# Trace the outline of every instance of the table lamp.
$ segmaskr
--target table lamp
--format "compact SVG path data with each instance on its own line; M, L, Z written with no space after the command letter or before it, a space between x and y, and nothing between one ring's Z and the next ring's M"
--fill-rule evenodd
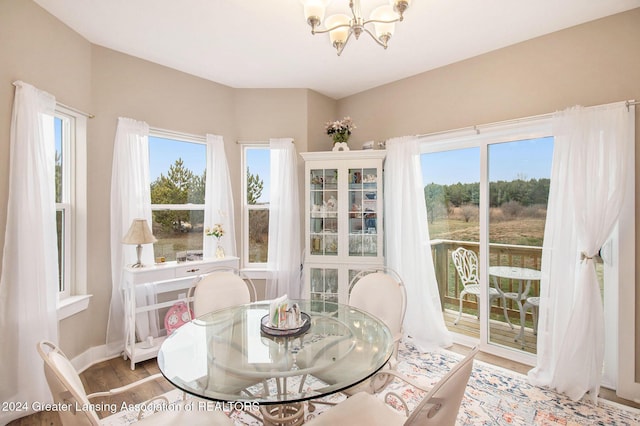
M134 268L140 268L144 266L141 261L142 244L148 244L157 242L157 239L153 235L145 219L134 219L128 231L121 241L125 244L137 245L136 249L137 257L137 263L130 266Z

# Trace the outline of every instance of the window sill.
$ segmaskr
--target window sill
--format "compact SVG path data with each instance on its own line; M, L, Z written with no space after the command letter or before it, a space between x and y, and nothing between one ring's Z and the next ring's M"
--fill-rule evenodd
M241 271L244 275L253 280L256 279L269 279L271 276L271 272L265 269L249 268L243 268L245 269L241 269Z
M72 296L64 299L58 302L57 313L58 321L67 318L80 312L87 309L89 304L89 301L92 295L80 295L76 296Z

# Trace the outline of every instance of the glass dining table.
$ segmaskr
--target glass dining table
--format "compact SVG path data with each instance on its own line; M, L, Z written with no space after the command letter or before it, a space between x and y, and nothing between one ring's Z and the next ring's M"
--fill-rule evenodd
M163 342L157 357L159 367L164 377L176 387L192 395L214 401L258 404L263 415L276 414L280 416L301 411L301 402L339 392L371 377L387 363L393 351L393 340L389 328L380 320L366 312L347 305L322 301L297 300L288 302L297 304L309 324L294 330L275 330L262 326L269 314L269 300L227 308L209 313L195 319L176 330ZM327 374L335 371L341 374Z

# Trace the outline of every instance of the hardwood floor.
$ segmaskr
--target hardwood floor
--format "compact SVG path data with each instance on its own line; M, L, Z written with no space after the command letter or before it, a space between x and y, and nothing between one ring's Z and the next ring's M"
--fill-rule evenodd
M138 363L135 370L130 370L129 361L124 361L122 357L119 357L93 365L80 375L85 389L88 394L120 387L149 376L160 372L155 359ZM90 400L97 406L115 404L118 410L124 402L135 404L144 402L154 397L175 389L168 381L161 377L157 380L142 385L130 391L115 396L104 398L97 398ZM40 412L35 414L12 421L7 425L16 426L62 426L62 424L56 412ZM112 412L107 411L97 413L102 418L112 414Z
M160 373L155 358L136 364L136 369L132 371L129 367L129 361L124 361L122 357L119 357L93 365L80 375L87 393L97 392L120 387L153 374ZM117 396L92 399L93 403L115 404L119 409L123 402L135 404L143 402L174 389L172 385L162 377L155 381L148 383ZM9 426L61 426L62 424L56 412L41 412L9 422ZM524 374L532 367L503 358L481 352L477 355L476 359ZM605 399L640 409L640 404L618 398L614 391L602 388L600 396ZM450 350L463 355L471 349L461 345L454 345ZM110 412L99 412L101 418L114 414Z

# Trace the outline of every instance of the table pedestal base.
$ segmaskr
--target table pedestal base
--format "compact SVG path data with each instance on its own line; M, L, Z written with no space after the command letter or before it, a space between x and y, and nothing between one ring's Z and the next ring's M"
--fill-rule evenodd
M291 404L260 406L260 411L263 417L264 426L293 426L302 425L304 422L304 405L301 403L293 403Z

